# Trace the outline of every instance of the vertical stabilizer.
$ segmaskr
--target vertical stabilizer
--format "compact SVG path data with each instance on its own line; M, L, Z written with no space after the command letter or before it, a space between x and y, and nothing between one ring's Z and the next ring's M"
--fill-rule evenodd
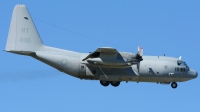
M28 51L35 51L39 50L42 46L43 45L39 35L31 17L28 10L25 5L17 4L14 8L10 25L9 33L8 35L7 42L5 50L8 51Z

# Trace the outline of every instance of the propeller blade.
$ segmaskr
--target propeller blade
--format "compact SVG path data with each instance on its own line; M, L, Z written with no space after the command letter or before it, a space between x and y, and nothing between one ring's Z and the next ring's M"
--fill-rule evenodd
M143 60L142 58L143 54L143 47L142 49L139 45L138 47L138 51L136 55L136 58L138 61L139 62Z
M139 45L138 48L138 54L141 56L143 56L143 47L142 49Z

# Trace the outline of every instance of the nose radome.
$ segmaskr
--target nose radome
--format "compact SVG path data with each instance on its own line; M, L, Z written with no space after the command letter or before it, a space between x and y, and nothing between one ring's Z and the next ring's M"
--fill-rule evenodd
M188 71L188 73L189 75L195 78L199 75L198 74L195 70L191 69Z
M196 77L198 77L198 72L196 72Z

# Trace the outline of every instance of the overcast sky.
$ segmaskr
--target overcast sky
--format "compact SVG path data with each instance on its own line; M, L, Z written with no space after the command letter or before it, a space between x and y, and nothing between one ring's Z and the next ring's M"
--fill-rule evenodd
M114 0L101 0L97 1L91 0L78 1L72 0L53 0L49 1L33 0L5 0L0 2L1 4L0 10L1 14L0 19L0 47L2 51L0 53L1 60L0 67L0 112L69 112L73 111L94 112L123 112L127 111L134 112L144 112L148 111L153 112L171 112L175 111L186 112L196 112L200 110L200 80L199 78L186 82L178 83L178 89L172 89L170 85L162 85L154 83L132 82L127 83L123 82L116 88L111 86L105 87L101 86L99 81L81 80L60 72L49 66L30 57L3 52L5 48L12 12L15 5L21 3L27 6L36 26L44 44L50 46L80 52L91 52L95 50L99 47L113 47L120 51L131 52L135 53L138 45L144 47L144 55L151 55L160 56L164 54L171 57L177 57L182 56L182 59L193 69L200 72L199 64L200 32L200 0L135 0L120 1Z

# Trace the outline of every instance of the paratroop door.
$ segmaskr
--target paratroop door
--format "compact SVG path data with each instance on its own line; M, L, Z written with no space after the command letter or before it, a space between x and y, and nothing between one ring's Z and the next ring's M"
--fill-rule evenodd
M86 66L84 64L80 64L79 69L79 73L80 77L85 77L86 73Z

